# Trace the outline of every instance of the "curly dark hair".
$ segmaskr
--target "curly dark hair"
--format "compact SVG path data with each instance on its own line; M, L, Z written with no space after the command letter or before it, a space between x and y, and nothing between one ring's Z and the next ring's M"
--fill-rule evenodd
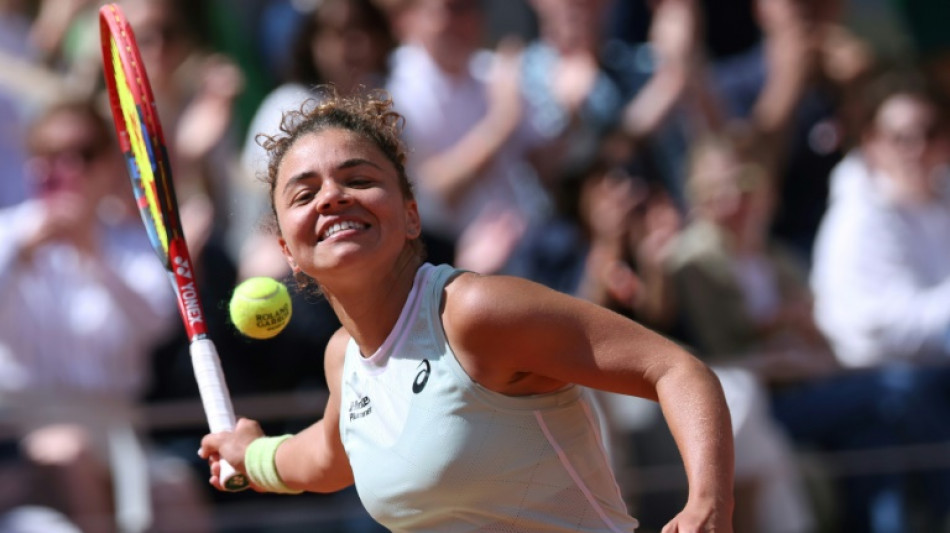
M280 132L274 135L258 134L256 140L268 153L268 166L265 180L269 187L272 212L275 216L274 197L278 170L287 152L302 136L330 129L342 129L350 131L372 141L393 165L397 172L401 191L407 199L414 199L414 193L405 169L407 153L401 139L405 119L393 109L393 101L384 90L359 91L350 95L341 95L333 85L324 85L316 88L316 97L305 100L298 109L284 113L280 126Z
M255 139L268 153L267 175L263 178L268 185L274 229L280 234L274 201L278 170L286 154L302 136L331 129L348 130L370 140L394 166L402 194L408 201L415 198L412 185L406 171L407 151L401 139L405 121L403 116L393 110L393 102L388 93L380 89L356 91L352 94L340 94L333 85L323 85L315 89L315 97L305 100L298 109L283 113L279 133L274 135L258 134ZM425 248L419 237L410 241L410 245L419 258L425 258Z

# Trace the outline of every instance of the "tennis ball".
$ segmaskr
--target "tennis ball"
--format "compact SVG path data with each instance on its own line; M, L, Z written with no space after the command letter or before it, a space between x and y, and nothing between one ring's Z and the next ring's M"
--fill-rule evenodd
M229 310L232 322L242 334L255 339L267 339L275 336L283 330L290 320L292 312L291 300L286 286L277 280L267 277L254 277L246 280L237 286L230 301Z

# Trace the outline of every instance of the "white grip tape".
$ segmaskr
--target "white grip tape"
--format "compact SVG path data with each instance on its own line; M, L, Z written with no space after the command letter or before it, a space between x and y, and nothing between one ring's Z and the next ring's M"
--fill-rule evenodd
M190 345L190 353L193 367L204 411L206 415L210 431L214 433L233 430L235 423L235 417L229 393L220 364L220 360L213 342L206 338L193 341ZM226 461L222 460L219 478L223 486L228 486L231 479L238 472Z
M190 344L190 353L203 407L212 433L233 430L235 423L235 417L218 355L214 343L209 339L199 339Z

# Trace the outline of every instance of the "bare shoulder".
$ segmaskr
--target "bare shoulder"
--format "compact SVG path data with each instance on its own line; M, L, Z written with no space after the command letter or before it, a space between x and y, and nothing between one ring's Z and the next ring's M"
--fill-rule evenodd
M459 276L446 286L442 320L448 340L463 367L475 381L495 391L512 394L524 394L546 392L561 387L565 380L539 376L537 370L543 366L543 361L560 350L577 344L581 329L569 318L577 314L575 299L525 279L507 276L467 274Z
M673 342L630 319L605 308L527 280L506 276L484 276L465 273L446 286L442 319L446 335L460 363L474 380L494 391L516 395L541 393L556 390L570 382L598 389L656 399L655 382L671 368L697 362Z
M324 358L325 372L328 377L338 375L342 370L344 357L347 345L351 337L345 329L341 327L332 335L325 349Z
M444 316L461 324L475 325L482 324L487 325L496 322L504 323L514 315L536 310L537 306L559 302L564 303L572 298L531 281L518 277L499 275L484 275L473 273L465 273L456 277L446 286L444 302Z
M586 301L523 278L501 275L483 275L468 273L459 276L446 286L443 307L443 320L447 326L455 327L458 332L470 332L480 336L486 328L497 333L514 334L517 330L527 327L543 326L548 329L557 322L564 324L602 316L607 310Z

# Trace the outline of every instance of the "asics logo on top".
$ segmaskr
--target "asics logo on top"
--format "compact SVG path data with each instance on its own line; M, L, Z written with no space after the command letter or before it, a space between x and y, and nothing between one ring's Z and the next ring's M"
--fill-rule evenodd
M424 389L428 380L431 370L430 362L425 358L420 364L421 369L416 376L412 386L413 393L418 394Z

